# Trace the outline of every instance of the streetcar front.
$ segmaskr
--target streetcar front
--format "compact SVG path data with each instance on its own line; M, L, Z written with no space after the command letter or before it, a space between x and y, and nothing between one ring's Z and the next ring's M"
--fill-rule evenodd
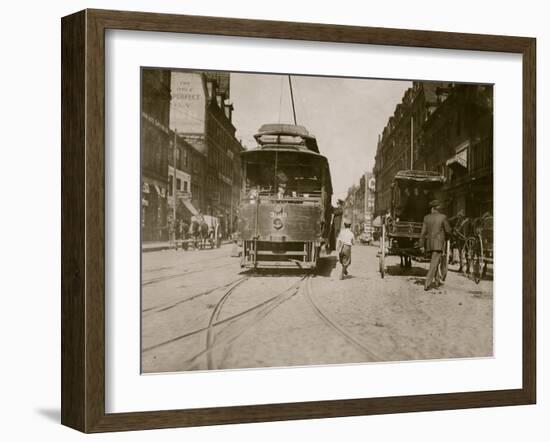
M239 210L239 230L242 243L241 266L247 268L287 268L310 269L316 266L321 247L327 241L330 224L330 201L332 192L328 164L326 158L304 146L295 135L290 135L286 138L277 135L276 142L260 143L260 148L244 152L241 157L244 177Z

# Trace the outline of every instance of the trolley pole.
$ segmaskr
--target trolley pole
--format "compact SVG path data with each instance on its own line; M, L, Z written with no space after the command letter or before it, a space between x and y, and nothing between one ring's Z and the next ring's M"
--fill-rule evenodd
M297 125L296 113L295 109L295 105L294 101L292 84L291 77L289 74L288 76L290 91L292 107L293 112L294 124Z

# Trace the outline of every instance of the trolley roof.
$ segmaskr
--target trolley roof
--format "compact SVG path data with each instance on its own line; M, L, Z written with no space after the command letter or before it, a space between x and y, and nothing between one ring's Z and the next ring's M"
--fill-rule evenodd
M276 124L265 124L261 126L258 132L254 136L260 148L267 147L282 146L296 150L303 150L307 149L319 154L317 141L314 135L310 134L306 128L300 125L282 124Z

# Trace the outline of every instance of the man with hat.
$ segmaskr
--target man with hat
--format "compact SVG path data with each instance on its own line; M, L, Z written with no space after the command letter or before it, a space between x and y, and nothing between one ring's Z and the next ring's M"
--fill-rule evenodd
M347 269L351 262L351 248L354 242L354 236L351 230L351 221L346 218L343 219L344 228L340 232L338 236L337 243L337 250L339 258L342 268L340 279L344 279L344 276L348 275Z
M421 235L421 241L425 243L425 247L426 251L431 252L431 258L429 270L425 280L424 289L429 290L435 276L436 280L436 285L439 285L439 276L437 273L441 257L446 245L446 239L451 233L451 228L446 215L440 212L441 204L438 200L434 200L429 203L432 212L424 217Z

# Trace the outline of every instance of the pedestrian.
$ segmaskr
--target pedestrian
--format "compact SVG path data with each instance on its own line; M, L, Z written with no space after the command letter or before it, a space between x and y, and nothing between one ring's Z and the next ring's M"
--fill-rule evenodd
M283 199L286 195L286 183L282 182L280 183L279 184L277 194L277 199Z
M341 271L340 280L344 279L344 277L348 275L347 269L351 263L351 249L354 242L354 236L351 230L351 223L348 219L344 219L344 228L340 232L338 236L337 243L337 249L338 253L339 261L341 265Z
M183 250L188 250L188 234L190 226L189 222L186 220L182 220L181 223L181 234L182 246Z
M340 231L343 214L344 201L341 199L337 199L337 207L332 207L332 213L333 217L332 222L330 233L329 244L329 248L328 253L333 250L336 250L336 239L338 236Z
M451 234L451 228L446 215L440 212L441 204L438 200L434 200L429 203L432 212L424 217L421 233L421 241L425 242L425 250L431 254L430 266L425 281L424 288L426 291L430 289L435 277L435 285L439 287L440 279L438 269L442 254L445 249L447 237Z

